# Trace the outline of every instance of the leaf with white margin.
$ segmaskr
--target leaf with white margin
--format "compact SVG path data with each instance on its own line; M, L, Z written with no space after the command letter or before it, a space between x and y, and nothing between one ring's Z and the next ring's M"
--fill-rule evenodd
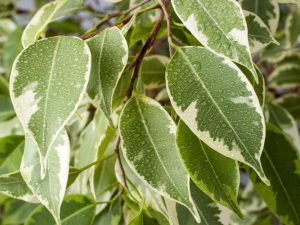
M95 211L96 205L94 201L83 195L70 195L65 197L61 207L61 212L60 216L62 225L72 225L76 224L81 225L91 225L94 219L95 215ZM45 207L40 206L34 210L26 221L24 225L55 225L55 221Z
M290 14L289 18L287 19L288 21L288 33L291 45L293 46L297 45L300 40L300 28L299 30L300 24L300 3L299 6L294 7Z
M216 202L221 204L227 207L241 217L243 217L237 202L240 180L239 168L237 162L218 153L212 149L194 135L182 120L178 123L176 139L177 145L177 149L185 167L194 183L207 195Z
M281 66L280 66L274 70L268 78L270 87L275 88L279 87L286 88L296 87L300 86L300 67L299 65L291 64L286 64Z
M164 196L172 199L184 205L194 214L195 218L199 219L199 216L191 199L189 187L189 177L182 164L176 149L176 139L175 141L176 126L174 122L162 106L157 102L145 96L135 94L126 104L120 116L120 133L122 144L122 149L125 159L132 170L146 183L154 190Z
M34 195L25 182L22 177L20 171L17 171L12 173L3 175L0 176L0 193L10 197L33 203L39 203L39 201Z
M63 200L66 188L68 176L69 165L70 149L70 145L68 136L65 130L62 130L60 134L57 137L49 152L47 163L47 168L46 173L44 177L42 177L39 158L39 149L33 138L29 135L26 136L25 140L25 147L22 161L20 170L23 178L26 183L30 189L39 200L41 204L45 206L53 216L57 224L61 224L60 221L60 210L61 204Z
M57 136L77 109L87 87L90 72L91 62L91 57L89 49L85 42L78 38L72 37L64 37L60 36L41 40L37 42L21 52L15 61L11 74L10 87L10 93L16 113L21 122L26 133L32 136L37 144L42 166L42 175L46 166L47 154Z
M266 118L267 122L269 122L275 125L283 131L290 139L294 144L296 148L300 151L300 140L297 123L287 110L283 108L275 103L269 103L266 108L267 110L267 114Z
M268 185L268 180L265 176L260 163L260 158L263 148L265 137L265 123L263 113L258 99L252 86L246 77L237 66L228 59L217 55L204 48L198 47L186 47L184 48L179 48L168 65L166 74L167 88L171 102L176 112L179 116L192 131L199 138L210 147L220 153L228 157L246 164L254 168L263 181Z
M24 48L25 48L34 43L42 34L45 30L48 24L65 16L67 16L74 12L79 10L83 8L83 0L56 0L44 5L34 16L28 24L25 29L22 36L22 43Z
M276 103L277 103L284 108L289 111L290 114L298 121L300 121L300 96L297 94L288 94L286 95L285 95L280 98L276 99Z
M191 181L191 194L196 204L197 209L200 215L201 221L200 223L197 223L190 213L189 213L187 209L180 205L175 203L176 202L170 200L166 201L167 209L168 207L169 216L173 218L174 222L172 223L175 225L180 225L184 224L193 225L229 225L230 219L227 215L231 212L228 209L217 204L213 201L203 192Z
M246 67L253 75L257 79L256 72L252 62L249 46L247 25L240 5L235 0L205 0L207 1L201 0L171 0L176 13L186 27L205 47L220 55L228 57L234 61Z
M136 175L129 166L123 155L123 151L121 151L121 160L126 176L131 182L127 183L128 187L128 189L132 195L134 195L136 199L140 199L143 202L143 205L145 209L146 207L149 213L150 208L151 209L155 211L160 213L160 220L163 221L169 220L170 225L173 225L171 221L169 219L168 216L164 202L164 198L155 191L154 191L142 180ZM121 173L120 164L116 162L115 170L117 177L118 181L121 183L123 182ZM136 189L140 192L142 199L139 198L141 197L136 193Z
M300 197L299 193L300 181L300 158L299 153L284 134L277 128L270 124L267 128L267 134L265 146L261 159L264 170L271 183L269 187L263 184L256 175L256 174L250 171L250 177L254 184L256 189L271 210L284 224L291 225L296 225L300 224Z
M272 33L273 34L275 34L278 26L280 13L279 10L279 4L275 1L277 0L259 0L255 1L251 0L241 0L241 5L243 9L254 13L259 17L261 18L263 22L267 25Z
M248 31L249 42L251 53L255 53L259 51L271 43L278 44L280 44L273 38L272 34L269 29L261 19L255 14L251 12L244 10L243 13L244 11L245 18L247 23Z
M113 125L112 112L112 107L113 95L116 88L119 80L126 66L128 59L128 49L127 42L125 38L121 32L116 26L112 28L106 29L98 35L87 40L87 43L91 51L92 57L92 66L91 75L87 90L88 93L97 108L101 108L109 120Z

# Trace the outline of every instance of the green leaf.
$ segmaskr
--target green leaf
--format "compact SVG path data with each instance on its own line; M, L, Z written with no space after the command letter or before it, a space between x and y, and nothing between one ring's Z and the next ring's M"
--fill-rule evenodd
M276 102L287 110L288 110L291 115L298 121L300 121L300 96L293 94L289 94L291 95L285 95L282 97L276 100Z
M12 173L3 175L0 176L0 193L1 193L7 196L25 201L35 203L39 203L39 200L34 196L32 192L28 187L22 177L19 171L17 171Z
M90 71L91 59L90 52L87 45L80 39L72 37L55 37L39 41L22 51L14 63L11 75L10 86L11 97L16 113L22 124L26 133L32 136L37 144L42 164L41 170L45 169L47 153L57 136L75 112L85 92L89 77Z
M118 199L111 205L105 208L105 210L98 215L97 215L93 224L94 225L119 225L121 220L122 215L121 204L120 200Z
M247 24L248 29L248 33L250 48L252 53L255 53L259 51L263 48L271 43L280 44L273 38L272 34L269 29L261 19L260 17L253 13L245 10L244 13Z
M124 158L123 154L121 154L121 161L127 178L130 182L128 184L128 190L132 193L134 193L135 198L140 199L140 200L144 207L151 216L164 223L160 225L168 224L169 225L169 224L168 220L171 218L168 218L167 210L165 206L164 200L165 200L161 195L152 189L141 179L137 176L129 166L125 159ZM119 164L117 164L116 171L119 182L122 183L121 171ZM141 195L140 197L136 192L137 189Z
M7 40L4 44L3 49L4 56L3 61L3 65L7 73L9 73L13 64L13 62L14 60L22 49L21 37L23 30L21 27L18 27L12 32L8 34Z
M2 175L14 172L19 170L22 156L23 155L24 147L24 137L19 135L11 135L1 138L0 139L0 175Z
M120 121L120 132L122 143L122 149L126 160L133 171L146 183L159 193L164 196L175 200L189 208L194 214L197 219L198 214L195 211L193 203L190 197L189 186L188 187L189 178L181 162L176 149L176 142L175 138L176 126L172 119L167 113L156 101L144 96L136 95L128 101L121 114Z
M300 159L299 154L286 136L276 127L269 125L267 129L267 134L265 146L261 159L264 170L271 183L271 187L268 187L259 180L253 172L250 173L250 177L254 183L256 189L267 204L274 214L276 214L283 223L289 225L295 225L300 224L300 218L299 214L300 210L300 197L299 193L300 181Z
M184 123L185 122L180 121L177 128L177 146L182 160L193 181L197 186L199 188L212 199L216 202L221 204L229 208L237 214L237 215L242 216L242 215L237 202L237 197L240 183L239 168L237 162L223 156L212 149L194 135Z
M299 6L292 8L294 9L291 14L290 17L288 29L291 45L297 45L297 42L300 41L300 33L299 29L300 25L300 4Z
M76 224L85 225L91 225L94 219L96 206L94 202L90 199L82 195L69 195L71 196L66 196L62 204L60 217L62 225L72 225ZM45 207L41 206L36 209L26 221L25 225L54 225L56 224L51 215Z
M269 82L269 86L273 88L281 87L284 88L296 87L300 86L300 67L299 65L289 64L285 64L285 65L277 67L268 78Z
M141 78L145 85L149 88L156 88L165 84L165 74L166 66L169 60L169 58L162 55L150 55L152 56L145 57L141 65Z
M67 16L74 12L79 10L83 8L83 0L57 0L59 1L54 1L50 2L39 9L39 10L34 16L28 24L25 29L22 36L22 43L24 48L25 48L32 44L42 35L46 28L48 24L65 16Z
M283 131L290 139L294 144L297 149L299 149L299 153L300 151L300 139L297 124L293 117L289 114L289 112L280 106L274 103L271 103L267 105L267 109L268 121L269 122L275 125Z
M176 205L173 203L169 204L169 208L170 212L175 211L177 214L177 218L173 219L177 220L175 224L202 225L223 225L230 224L228 220L231 218L223 218L223 208L214 202L204 193L196 187L196 185L191 182L191 193L193 198L196 203L197 208L200 215L201 221L201 223L197 223L188 211L183 207L177 204Z
M177 0L171 0L176 13L184 24L197 39L207 48L220 55L229 57L234 61L244 66L257 78L256 72L253 66L249 48L247 27L242 10L236 1L221 0L217 1L211 0L206 1L200 0L191 0L187 1Z
M274 35L276 31L278 26L279 20L279 4L275 1L277 0L260 0L256 1L250 0L242 0L241 3L243 9L252 12L260 17L264 23L268 26L272 33Z
M35 209L38 205L37 204L33 204L19 200L11 199L6 203L4 208L2 224L5 225L15 225L24 224L26 220L29 216Z
M126 66L128 58L128 48L126 40L119 29L116 27L114 27L109 29L105 29L102 33L88 40L87 43L91 51L92 55L92 65L91 76L87 91L89 95L94 102L97 108L101 108L107 117L112 122L112 105L113 95L116 88L118 82Z
M70 151L70 145L68 136L65 130L63 130L56 139L49 152L47 163L47 169L45 175L41 174L41 167L39 159L39 149L33 138L29 135L26 136L25 141L25 147L22 161L21 166L21 173L23 178L28 186L34 194L39 200L50 212L53 216L57 224L61 224L59 219L60 211L61 204L63 200L66 188L68 176L69 163Z
M15 116L15 112L12 104L10 98L2 95L0 95L0 122L6 121L11 119Z
M79 145L75 155L74 164L76 168L81 168L94 162L97 161L98 148L105 136L106 131L109 123L103 112L99 110L97 110L94 117L93 121L82 131L79 140ZM80 182L81 190L87 189L87 184L94 176L95 167L94 166L84 171L80 175ZM95 195L93 188L91 191L92 196L96 199L96 193Z
M245 76L234 63L225 58L218 56L203 48L199 47L188 47L184 48L179 48L169 64L167 68L167 87L171 102L176 112L192 131L199 138L206 144L213 149L226 156L244 163L254 168L264 182L268 183L260 163L260 156L262 152L265 136L265 124L263 114L257 97L253 88ZM219 75L222 70L222 76Z

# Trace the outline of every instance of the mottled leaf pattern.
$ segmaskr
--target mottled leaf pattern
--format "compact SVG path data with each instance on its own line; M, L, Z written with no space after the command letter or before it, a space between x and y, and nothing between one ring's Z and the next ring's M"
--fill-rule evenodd
M298 121L300 121L300 96L299 96L295 94L289 94L291 95L286 95L278 99L276 102L287 110L288 110L291 115Z
M217 53L230 58L234 61L244 66L256 76L256 72L253 66L250 54L248 39L248 32L246 22L242 11L239 5L236 1L220 0L219 1L209 0L204 1L202 0L172 0L175 11L184 24L189 30L205 47Z
M280 44L273 38L272 34L269 29L265 24L257 15L253 13L248 11L244 11L245 18L247 23L250 48L252 53L256 53L257 52L266 46L271 43Z
M12 173L3 175L0 176L0 193L8 196L14 198L29 202L35 203L39 203L39 200L35 197L31 191L27 186L21 175L19 171L17 171Z
M270 125L267 130L267 134L265 146L262 156L262 164L265 172L270 181L271 185L268 187L262 183L260 181L252 171L251 174L251 179L254 181L255 187L269 207L279 218L284 224L291 225L296 225L300 223L300 218L299 214L300 208L300 197L299 193L300 181L300 158L298 152L291 143L278 128Z
M268 121L269 122L275 125L283 131L290 139L294 144L296 148L300 151L300 139L297 124L293 117L289 114L289 112L280 106L274 103L271 103L267 105L267 109Z
M94 219L96 205L92 200L87 197L80 195L70 195L65 198L62 204L60 217L62 225L76 225L74 224L83 225L91 225ZM35 209L35 210L26 221L25 225L55 225L55 222L50 214L45 207L41 206Z
M264 182L268 183L260 163L260 158L263 148L265 136L265 128L264 117L257 97L253 88L243 73L239 70L237 66L227 59L216 55L201 47L188 47L184 48L178 48L177 52L173 57L167 68L167 87L172 105L177 113L193 132L199 138L211 148L226 156L244 163L254 168ZM221 78L219 71L223 71Z
M254 13L259 16L262 20L269 28L273 34L276 32L278 26L279 18L279 5L276 0L241 0L241 2L242 8L246 10Z
M193 212L195 211L194 206L190 197L190 193L188 184L189 178L185 170L180 161L179 155L177 154L175 137L176 129L176 125L167 113L156 101L144 96L136 95L128 102L122 112L120 120L120 131L122 142L122 147L126 161L134 172L154 189L162 195L166 197L171 198L188 207Z
M85 92L89 77L91 61L90 52L87 45L80 39L72 37L54 37L37 42L21 52L14 64L11 75L10 86L11 97L14 107L26 133L31 136L37 144L41 159L42 171L45 169L46 159L48 151L59 133L67 122L75 112ZM64 70L68 65L68 71Z
M25 146L23 157L21 165L21 173L23 178L28 186L41 203L48 209L53 216L57 224L60 224L60 207L63 200L67 183L69 166L70 148L69 139L67 134L65 130L63 130L56 139L54 143L51 148L48 158L47 163L47 169L44 177L41 173L40 164L38 159L39 157L39 152L38 147L33 138L29 135L26 137Z
M237 202L237 196L239 188L239 171L238 164L234 161L221 155L209 147L194 135L184 123L185 122L180 121L177 130L177 145L182 161L195 184L214 201L226 206L241 216L241 212Z
M298 65L290 64L286 64L276 68L273 72L268 78L269 79L270 87L275 87L273 88L280 87L287 88L292 87L296 87L300 86L300 66Z
M114 27L113 28L107 29L98 35L88 40L87 42L91 50L92 56L92 65L91 76L87 91L89 95L92 99L97 107L101 108L107 117L112 121L112 107L113 95L117 85L122 73L126 66L128 58L128 48L126 40L121 32L118 28Z

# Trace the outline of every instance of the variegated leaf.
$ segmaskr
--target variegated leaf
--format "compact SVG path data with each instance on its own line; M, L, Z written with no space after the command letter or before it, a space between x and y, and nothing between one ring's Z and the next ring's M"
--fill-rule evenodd
M257 78L256 72L252 62L249 46L247 25L241 8L237 2L232 0L217 0L219 1L211 0L171 0L176 13L184 24L195 37L206 47L214 52L230 58L234 61L244 66Z
M81 195L71 195L65 197L61 208L61 212L60 216L62 225L76 225L74 224L83 225L91 225L94 219L95 215L95 211L96 205L94 201L85 196ZM45 207L41 206L36 208L26 221L25 225L56 225L55 221Z
M57 224L61 224L60 221L60 210L61 204L63 200L66 188L68 176L69 163L70 151L70 145L68 136L65 130L63 130L57 137L49 152L47 163L47 169L45 175L41 174L41 167L39 159L39 149L33 138L29 135L26 136L25 147L22 161L21 166L21 174L27 185L38 199L49 211L53 216Z
M265 146L262 156L262 164L265 172L270 181L271 185L268 187L262 183L256 175L252 171L250 174L256 189L272 211L276 214L283 223L289 225L296 225L300 224L300 218L299 214L300 210L300 197L299 193L300 181L300 157L298 152L291 143L278 128L270 125L267 130L267 134Z
M114 27L109 29L105 29L102 33L88 40L87 43L90 48L92 55L92 65L91 76L87 91L89 95L94 102L97 107L102 109L105 114L112 123L112 107L113 95L116 88L118 82L127 63L128 57L128 49L127 42L120 30L116 27Z
M78 10L83 8L83 0L58 0L56 1L52 1L45 5L41 8L39 10L34 16L26 27L23 33L22 38L22 43L24 48L25 48L32 44L42 35L46 28L48 24L52 22L70 14Z
M267 121L275 125L283 131L290 139L294 144L296 148L300 151L300 139L297 124L293 117L289 114L289 112L280 106L274 103L271 103L267 105Z
M248 30L248 35L249 39L250 49L252 53L255 53L259 51L263 48L271 43L280 44L273 38L272 34L269 29L261 19L255 14L251 12L245 10L244 13L247 24Z
M82 40L72 37L54 37L39 41L29 47L20 53L14 64L11 75L10 86L11 97L16 113L22 124L26 133L33 137L34 141L37 143L42 165L41 170L45 170L48 151L59 133L67 122L75 112L85 92L89 77L90 72L91 58L89 48Z
M27 202L38 203L40 201L36 198L23 179L20 172L18 171L17 171L12 173L3 175L0 176L0 193L10 197L22 200Z
M282 97L276 100L276 102L287 110L288 110L291 115L298 121L300 121L300 96L296 94L292 94L288 95L285 95Z
M175 221L172 223L175 225L180 225L184 224L193 225L230 225L230 217L226 215L231 212L224 207L218 205L214 202L204 193L196 187L196 185L191 182L191 193L193 198L196 203L197 209L200 215L201 221L200 223L197 223L188 211L180 205L174 203L176 202L167 201L167 207L170 215Z
M274 70L270 76L268 78L269 82L269 86L275 88L280 87L287 88L292 87L296 87L300 86L300 67L299 65L291 64L287 64L280 66Z
M177 146L181 158L194 183L207 195L216 202L221 204L229 208L237 214L237 215L242 216L242 215L237 202L237 198L240 181L239 168L237 162L234 161L218 153L209 147L191 132L184 122L180 121L177 128Z
M244 163L254 168L263 181L268 184L268 180L265 176L260 163L260 158L263 148L265 137L265 126L264 117L257 97L250 83L246 77L237 66L228 59L214 54L204 48L198 47L188 47L184 48L179 48L168 65L166 77L167 81L167 87L172 105L177 113L193 132L193 133L211 148L226 156ZM219 75L222 70L222 76Z
M254 13L260 17L264 23L268 26L272 33L274 35L276 31L278 26L279 20L279 4L275 1L277 0L259 0L255 1L251 0L241 0L241 4L243 9Z
M157 192L164 196L175 200L189 208L192 211L197 219L198 215L190 196L189 183L189 177L181 163L176 147L175 135L176 131L176 126L174 122L165 110L155 101L147 97L139 95L136 95L128 101L121 114L120 121L120 132L122 143L122 148L124 156L130 167L140 178Z

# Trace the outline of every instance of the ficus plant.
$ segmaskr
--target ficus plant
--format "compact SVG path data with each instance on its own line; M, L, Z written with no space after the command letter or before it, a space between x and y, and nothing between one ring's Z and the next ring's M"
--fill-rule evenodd
M1 0L0 9L0 206L1 225L168 225L270 225L275 224L300 225L300 138L299 134L300 106L300 2L296 0L122 0L100 1L100 7L93 1L73 0L35 1L35 7L26 10L18 8L21 0Z

